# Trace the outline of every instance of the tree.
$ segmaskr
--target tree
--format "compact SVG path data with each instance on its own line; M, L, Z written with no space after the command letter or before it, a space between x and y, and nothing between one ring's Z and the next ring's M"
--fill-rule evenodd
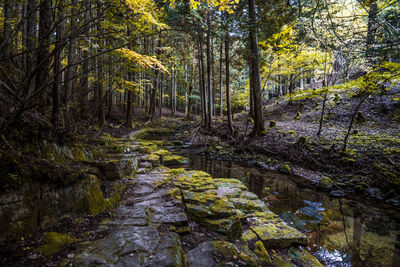
M258 41L257 37L256 14L255 0L248 0L249 16L249 32L250 54L250 58L249 62L250 68L250 81L251 87L250 91L252 95L254 103L254 125L252 135L261 135L265 130L263 116L261 92L260 69L259 56Z

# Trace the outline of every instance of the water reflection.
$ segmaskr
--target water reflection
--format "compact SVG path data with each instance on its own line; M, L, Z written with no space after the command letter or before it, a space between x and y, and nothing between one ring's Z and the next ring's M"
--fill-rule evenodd
M400 244L399 240L400 230L399 222L391 215L395 214L399 219L398 212L388 211L351 200L331 198L326 194L306 188L302 188L297 185L286 176L273 172L259 170L255 168L247 167L227 161L210 160L205 156L186 154L189 159L188 168L206 171L216 178L233 177L241 180L247 185L249 189L267 202L270 209L276 213L290 225L299 229L308 235L310 250L327 266L400 266Z

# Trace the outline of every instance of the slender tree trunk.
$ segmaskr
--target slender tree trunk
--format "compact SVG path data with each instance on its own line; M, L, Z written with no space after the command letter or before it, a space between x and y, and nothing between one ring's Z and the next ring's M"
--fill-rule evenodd
M13 0L5 0L3 14L4 12L4 17L3 30L4 36L3 36L6 41L6 44L3 49L4 49L3 54L5 59L9 57L9 49L12 44L11 27L12 20L13 14Z
M83 74L81 78L82 82L81 94L80 99L80 106L81 114L83 114L86 112L87 106L86 108L89 89L89 53L86 49L83 52L84 61L83 59L82 70Z
M367 59L369 63L373 66L376 62L375 57L374 46L375 42L375 38L378 25L377 18L378 10L377 5L377 1L375 0L371 0L370 3L370 8L368 14L368 25L367 34L366 53Z
M226 67L225 65L226 79L226 98L227 112L228 130L231 135L234 131L232 119L231 107L230 96L230 61L229 54L230 39L229 32L230 31L226 30L225 43L225 61Z
M200 44L199 45L198 63L199 82L199 87L201 103L202 124L204 124L206 119L204 115L205 113L205 104L203 86L203 80L201 63L201 59Z
M162 118L162 114L163 98L163 76L164 78L163 74L160 75L159 90L159 115L160 119Z
M72 97L73 93L73 87L75 79L76 69L76 67L74 66L76 54L75 39L76 38L72 38L69 40L68 53L68 65L69 65L66 71L65 77L65 81L64 104L67 105L68 101L70 101ZM75 6L78 2L76 0L72 0L71 3L72 8L71 9L70 27L69 27L71 32L75 30L76 27Z
M52 97L53 99L53 104L51 121L54 127L57 129L59 125L60 121L60 86L62 82L61 79L61 75L60 71L62 67L61 64L61 59L62 45L61 43L63 31L63 24L61 21L56 28L56 42L55 46L56 52L54 56L53 70L54 74L53 93ZM63 13L61 5L59 5L57 10L58 12L58 19L60 22L63 18Z
M321 113L319 124L319 128L317 134L317 136L320 136L322 129L323 122L326 106L326 104L328 93L325 93L323 99L323 103Z
M219 70L219 89L220 103L219 116L222 117L223 117L223 80L222 75L223 57L223 41L221 38L220 47L220 53ZM229 50L229 47L228 48Z
M126 115L126 119L128 127L132 127L133 119L133 94L131 90L129 88L128 94L127 109L126 107L127 112ZM132 80L132 76L130 72L128 75L128 79L131 81Z
M189 85L188 100L188 107L187 118L191 118L192 117L193 109L193 101L192 97L193 91L193 86L192 81L191 79L191 84Z
M36 18L36 4L37 4L36 0L27 0L27 15L26 38L26 46L27 50L31 50L35 48L36 48L36 38L35 34ZM34 53L27 53L26 58L26 65L24 69L25 69L26 73L25 72L25 77L27 77L31 74L33 66L34 66L35 62L35 60L33 56ZM32 92L35 87L35 80L33 79L28 86L24 88L24 97L28 96Z
M98 91L97 95L98 99L97 98L98 104L98 123L100 127L104 125L105 124L105 120L104 99L104 83L103 85L104 75L103 64L105 63L101 60L103 60L103 56L99 56L97 62L97 91ZM97 24L97 30L100 34L102 31L100 21ZM97 16L99 16L100 10L100 4L98 1L97 6Z
M351 133L352 127L356 116L359 109L362 104L367 98L369 96L365 96L361 98L354 111L351 117L347 132L345 136L343 145L342 150L342 151L346 151L348 139Z
M200 35L200 43L199 41L200 47L199 46L200 54L200 62L201 70L200 68L201 78L201 83L202 87L201 90L202 94L203 118L203 127L207 128L209 124L208 121L208 110L207 95L206 88L205 73L204 60L203 49L202 32Z
M208 97L207 101L208 105L208 123L207 128L211 130L212 124L212 90L211 69L211 36L210 38L211 32L210 11L208 11L207 14L207 32L206 43L207 63L207 93Z
M87 107L89 88L89 53L88 49L84 49L83 52L82 73L81 79L80 98L80 107L81 115L86 113ZM85 22L88 23L90 19L91 15L90 11L92 6L91 1L87 1L86 3L85 18ZM90 29L88 32L90 33Z
M255 4L255 0L249 0L249 19L250 25L249 34L249 38L251 53L251 76L253 77L253 81L252 88L253 86L254 108L254 126L253 130L252 135L256 136L262 134L265 130L263 118L263 114L261 94L260 73L259 55L258 48L257 34L256 21Z
M40 8L39 23L39 34L38 41L39 47L37 51L37 64L39 64L36 75L35 91L40 92L39 97L40 97L39 102L41 107L44 107L46 104L46 99L47 95L46 88L48 82L50 61L49 44L50 33L51 27L51 0L41 0L39 8Z

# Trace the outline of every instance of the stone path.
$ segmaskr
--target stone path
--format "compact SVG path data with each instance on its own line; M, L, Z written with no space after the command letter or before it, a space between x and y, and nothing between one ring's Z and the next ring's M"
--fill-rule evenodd
M103 239L80 243L71 257L62 261L61 266L208 266L269 266L283 263L289 266L322 266L306 249L291 248L283 254L269 249L287 248L307 244L306 236L290 227L275 214L254 194L248 191L245 185L237 179L214 179L207 173L200 171L186 171L182 169L169 169L165 167L159 167L148 172L144 169L134 176L124 195L122 203L114 212L114 219L102 222L99 230L112 229L111 233ZM223 237L216 240L203 240L192 249L182 246L181 238L197 230L199 225ZM137 148L153 155L158 146L150 148L147 143L145 148ZM146 166L155 166L156 157L152 157Z

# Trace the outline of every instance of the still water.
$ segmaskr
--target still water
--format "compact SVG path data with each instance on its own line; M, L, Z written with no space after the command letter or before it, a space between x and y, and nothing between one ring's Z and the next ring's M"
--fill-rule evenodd
M215 178L237 178L246 184L249 190L258 195L260 199L264 200L270 209L277 214L290 225L305 233L308 237L308 249L326 266L400 266L400 211L380 204L367 204L365 200L355 200L343 198L334 198L324 193L294 182L287 176L274 172L248 166L244 163L236 163L232 161L225 161L212 159L205 155L200 155L199 151L177 145L170 147L176 154L180 154L188 158L185 168L195 170L202 170L209 173ZM158 134L154 136L147 136L147 139L160 139L167 140L171 138L168 134L164 136Z
M206 171L216 178L223 178L230 177L239 179L247 185L250 191L255 193L268 204L269 208L276 213L290 225L307 234L309 242L308 246L314 255L326 266L400 266L400 212L381 207L368 205L358 201L342 198L333 198L324 193L305 187L301 187L286 176L275 172L261 170L253 167L247 167L243 164L230 161L212 160L191 150L180 150L180 154L186 156L189 160L185 168Z

